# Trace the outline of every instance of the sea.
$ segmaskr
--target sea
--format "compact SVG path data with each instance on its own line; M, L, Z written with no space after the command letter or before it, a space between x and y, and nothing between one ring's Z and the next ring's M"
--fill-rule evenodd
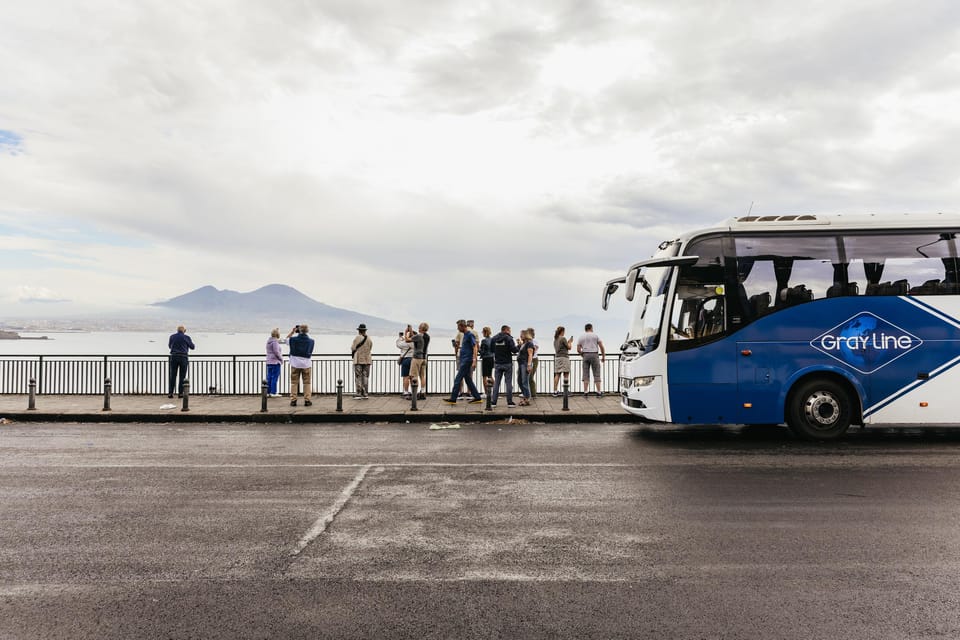
M20 333L21 340L0 340L0 357L18 355L167 355L169 332L117 331L91 332L72 331L66 332ZM188 332L196 346L195 355L257 355L265 353L265 344L270 335L255 333ZM349 355L353 335L338 335L310 334L315 341L314 354L319 355ZM439 333L431 331L430 354L452 354L453 333ZM399 351L395 344L397 336L371 336L374 355L397 355ZM541 354L553 354L552 333L539 340ZM615 351L617 346L607 345L608 351Z

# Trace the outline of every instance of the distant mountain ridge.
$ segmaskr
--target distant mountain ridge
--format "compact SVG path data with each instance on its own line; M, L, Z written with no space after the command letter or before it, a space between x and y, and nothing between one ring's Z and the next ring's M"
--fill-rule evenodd
M353 332L360 323L365 323L371 333L393 332L402 324L398 322L329 305L315 300L292 287L281 284L271 284L246 293L229 290L220 290L210 284L165 301L154 303L150 306L187 315L195 323L199 321L208 324L215 320L217 324L238 330L250 327L280 326L283 331L301 322L309 324L312 332Z

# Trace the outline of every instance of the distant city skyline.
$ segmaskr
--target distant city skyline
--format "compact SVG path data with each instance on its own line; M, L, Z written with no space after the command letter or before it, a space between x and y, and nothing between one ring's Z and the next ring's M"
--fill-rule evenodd
M957 179L960 5L944 0L924 2L609 2L537 0L530 2L296 2L211 4L70 2L55 0L6 6L0 34L0 318L61 317L129 311L207 285L244 292L272 283L285 282L318 301L385 318L599 317L601 285L681 231L746 214L840 212L956 212L960 189ZM628 315L619 297L608 314Z

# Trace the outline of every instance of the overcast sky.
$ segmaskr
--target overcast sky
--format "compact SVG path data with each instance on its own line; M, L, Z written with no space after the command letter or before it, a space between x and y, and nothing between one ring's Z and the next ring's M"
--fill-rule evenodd
M78 2L7 2L0 28L0 306L6 316L69 314L88 307L128 307L166 299L207 284L245 292L275 282L292 285L315 299L375 315L442 323L461 316L541 319L565 315L598 315L601 284L678 232L746 213L753 201L753 213L956 211L960 188L960 5L954 1L673 1L669 2L338 0Z

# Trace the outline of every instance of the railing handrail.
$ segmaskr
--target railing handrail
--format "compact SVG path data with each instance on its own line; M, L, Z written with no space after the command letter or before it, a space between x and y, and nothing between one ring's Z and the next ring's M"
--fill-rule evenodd
M51 354L25 355L0 355L0 394L26 394L31 379L35 380L37 394L75 395L101 393L105 379L110 378L114 395L167 394L169 367L169 354ZM196 354L190 356L188 375L192 383L192 394L214 393L243 395L259 393L266 367L264 354ZM312 385L315 393L335 393L336 380L342 380L348 394L355 388L352 357L342 353L323 353L312 355L313 368ZM402 387L397 354L374 354L370 383L371 393L397 393ZM427 393L449 392L456 373L456 356L452 354L428 354ZM552 390L555 354L538 355L540 365L534 377L541 391ZM619 354L610 354L603 368L603 391L616 391L619 387ZM571 388L579 389L579 374L582 370L582 357L571 353ZM284 360L279 391L289 390L289 359ZM479 366L474 375L475 384L482 386Z

